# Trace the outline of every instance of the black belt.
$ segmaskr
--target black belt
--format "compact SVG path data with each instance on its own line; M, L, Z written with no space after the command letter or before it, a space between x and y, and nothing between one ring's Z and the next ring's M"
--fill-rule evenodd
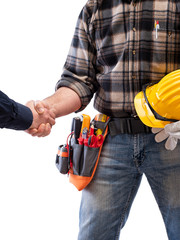
M141 120L137 117L130 117L128 118L111 118L109 124L108 123L109 129L109 131L112 136L123 133L133 134L144 133L151 133L151 128L143 124Z
M119 118L115 118L111 117L108 122L108 126L109 130L111 136L114 136L120 134L126 134L124 133L130 134L147 133L151 133L151 128L143 124L141 120L137 117L131 117ZM95 124L97 127L102 129L105 127L103 127L105 123L99 122L96 124ZM102 126L100 125L103 124Z

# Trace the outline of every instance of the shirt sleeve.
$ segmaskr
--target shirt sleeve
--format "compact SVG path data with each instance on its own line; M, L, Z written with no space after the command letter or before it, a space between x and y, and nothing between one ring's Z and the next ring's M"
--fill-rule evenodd
M6 95L2 92L0 90L0 128L5 128L19 130L24 130L28 129L31 125L33 120L33 116L31 110L27 107L19 103L18 103L11 99Z
M70 88L76 92L79 96L81 100L81 108L77 112L81 111L87 106L94 94L98 90L99 85L96 79L96 71L95 67L96 59L96 50L95 45L92 40L89 33L89 23L92 16L92 12L90 8L86 5L81 12L78 19L71 45L64 67L63 72L61 76L61 79L57 82L56 86L56 90L61 87L66 87Z

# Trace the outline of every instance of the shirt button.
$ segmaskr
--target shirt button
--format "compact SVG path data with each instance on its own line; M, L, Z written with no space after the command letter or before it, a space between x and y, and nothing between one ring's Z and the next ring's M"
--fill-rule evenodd
M134 75L132 75L132 79L136 79L136 76Z
M132 52L134 56L136 54L136 50L134 50Z
M133 29L134 33L136 30L136 28L134 26Z
M171 37L172 33L170 32L168 32L168 36Z

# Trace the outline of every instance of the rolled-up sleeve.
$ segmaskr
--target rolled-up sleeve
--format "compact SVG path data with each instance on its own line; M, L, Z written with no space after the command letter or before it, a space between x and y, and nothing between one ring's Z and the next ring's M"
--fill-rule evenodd
M69 52L66 60L61 78L56 85L56 90L61 87L66 87L70 88L76 92L79 96L81 100L81 107L78 111L83 110L88 104L91 100L94 94L98 90L99 85L96 79L96 70L95 66L96 60L96 50L95 45L92 40L89 33L89 24L91 17L91 13L90 9L86 5L81 12L78 19L75 31Z

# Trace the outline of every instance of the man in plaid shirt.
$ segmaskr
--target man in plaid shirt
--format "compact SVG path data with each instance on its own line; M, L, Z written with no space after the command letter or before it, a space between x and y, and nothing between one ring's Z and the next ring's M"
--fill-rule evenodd
M57 118L74 111L78 112L84 109L95 93L94 106L98 111L121 121L127 118L135 119L134 97L141 90L144 84L158 81L169 72L180 68L180 2L176 0L144 0L140 1L122 0L89 0L80 13L72 42L62 76L56 86L56 93L44 100L53 108ZM157 144L152 133L146 129L143 131L119 133L113 136L109 134L104 144L98 167L93 180L82 193L82 199L80 211L80 223L79 240L119 240L120 232L126 221L132 204L144 173L147 178L160 209L166 228L169 240L178 240L180 235L180 146L178 145L174 151L167 151L164 147L164 143ZM41 136L42 132L38 131L35 135Z

